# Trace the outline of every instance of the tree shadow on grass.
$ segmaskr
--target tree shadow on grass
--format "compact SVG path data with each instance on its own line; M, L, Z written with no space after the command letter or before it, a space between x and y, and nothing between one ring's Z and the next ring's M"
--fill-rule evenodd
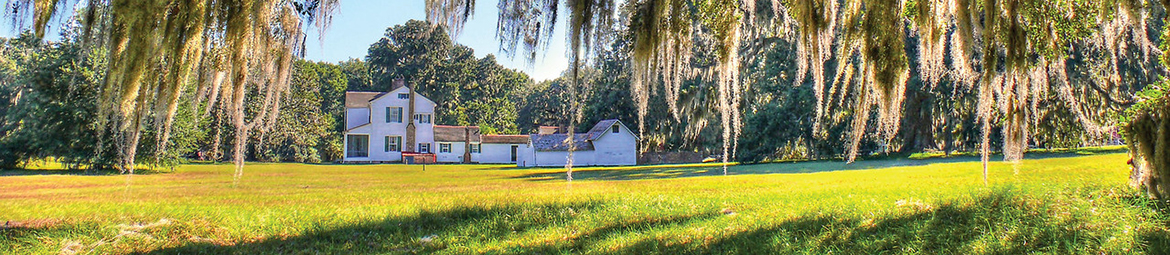
M253 242L246 242L233 245L218 245L210 243L192 243L181 246L151 251L144 254L342 254L429 253L439 252L461 254L486 252L472 249L478 245L520 238L530 231L541 231L558 226L563 227L581 214L603 209L603 204L599 202L574 203L497 207L493 208L465 207L440 211L425 211L413 216L388 218L382 221L340 227L313 229L302 235L290 237L275 237ZM684 223L700 216L664 216L659 218L650 218L609 226L604 226L585 233L578 234L576 239L567 238L552 245L522 245L505 247L503 251L486 251L498 253L525 253L561 251L579 249L587 244L624 231L637 231L658 226ZM714 217L715 213L705 216Z
M897 158L877 158L857 161L851 164L840 161L811 161L757 164L735 165L727 166L727 175L782 174L811 173L841 171L876 169L895 167L922 166L937 164L972 162L982 161L980 156L954 156L946 157L919 159ZM659 166L624 167L620 169L606 168L594 168L574 169L573 176L575 180L629 180L679 178L723 175L723 167L707 165L698 167L690 166L675 167ZM553 181L564 180L567 175L563 172L543 172L511 177L517 179L526 179L530 181ZM1026 159L1040 159L1085 156L1074 152L1043 152L1026 154ZM1099 153L1115 153L1119 151L1102 149L1091 151ZM992 156L991 161L1002 161L1002 156Z
M598 201L492 207L462 207L339 227L319 227L299 236L277 237L231 245L218 245L210 243L187 243L180 246L151 251L146 254L359 254L444 253L457 254L480 253L535 254L588 253L633 254L878 254L900 253L937 254L1014 254L1035 253L1066 254L1105 253L1136 253L1167 254L1170 236L1166 231L1166 212L1162 209L1154 219L1159 228L1132 234L1138 240L1129 247L1107 247L1107 242L1118 234L1113 230L1087 226L1101 223L1085 221L1086 212L1069 214L1063 212L1087 210L1058 206L1053 201L1001 190L967 200L944 202L934 206L912 201L905 202L886 217L860 213L816 212L745 230L716 231L714 236L679 234L669 231L665 240L655 238L653 232L660 229L723 228L722 214L711 211L707 213L649 216L627 219L607 219L602 223L590 223L593 218L580 216L611 209ZM28 230L0 231L13 241ZM1121 201L1121 205L1153 206L1140 199ZM1112 249L1130 248L1122 251Z
M1102 251L1105 239L1083 227L1084 223L1080 218L1058 219L1047 213L1050 206L1025 201L1008 194L992 194L964 204L947 203L933 208L901 208L912 211L897 217L878 219L830 214L804 216L775 225L727 235L710 242L693 242L686 244L668 244L655 240L646 240L631 244L612 254L901 254L905 253L926 254L1022 254L1038 252L1056 254L1112 253ZM1143 250L1155 254L1166 254L1165 233L1143 233L1138 242L1146 247L1132 247L1139 252Z
M47 219L40 220L16 221L4 220L0 221L0 252L5 254L12 253L20 254L30 252L22 250L43 245L45 244L45 237L51 237L73 235L95 235L99 234L100 224L94 223L64 224L57 220Z
M810 173L840 171L875 169L894 167L928 165L933 164L978 161L979 157L971 159L955 157L953 158L939 158L919 160L903 159L897 159L858 161L852 164L839 161L814 161L760 164L740 165L732 165L727 167L727 175L780 174ZM605 168L597 168L575 169L573 173L574 180L629 180L679 178L723 175L723 167L717 165L673 167L653 166L617 169ZM564 180L567 175L563 172L547 172L543 173L535 173L513 177L517 179L526 179L532 181L545 181Z
M25 176L48 175L59 175L82 176L100 176L125 175L118 170L112 169L0 169L0 177L7 176ZM171 173L171 171L165 170L136 169L133 175L151 175L156 174Z

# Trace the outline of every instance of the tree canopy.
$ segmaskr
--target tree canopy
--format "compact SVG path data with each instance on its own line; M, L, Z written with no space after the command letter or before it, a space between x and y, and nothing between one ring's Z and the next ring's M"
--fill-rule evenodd
M628 1L624 11L632 13L621 25L629 30L634 80L631 84L642 120L653 84L660 84L667 93L666 103L676 109L680 77L705 76L719 85L717 99L723 125L724 159L733 155L731 143L740 135L743 83L739 61L741 41L779 31L797 42L797 81L812 79L816 105L816 133L828 106L842 105L854 112L848 161L857 157L862 138L873 132L887 143L899 134L910 69L904 30L915 32L919 51L918 71L926 84L936 84L943 78L974 88L978 102L974 107L982 127L981 150L986 163L994 118L1003 128L1001 144L1007 160L1019 160L1028 145L1029 135L1040 114L1037 107L1048 90L1068 91L1066 64L1073 43L1086 41L1106 54L1107 76L1117 83L1120 57L1129 55L1127 44L1141 50L1140 56L1149 56L1154 50L1146 34L1147 4L1136 0L1115 1L965 0L940 1L866 0L829 1L809 0L777 1L662 0ZM524 42L526 52L541 49L553 22L532 22L534 16L555 22L560 1L501 0L499 31L532 31L537 33L498 33L506 49L514 49L516 42ZM603 44L597 42L618 17L611 15L618 8L612 0L565 1L569 17L570 55L577 64L579 54ZM441 24L465 22L475 2L428 0L428 18ZM712 38L716 67L701 72L687 65L695 38ZM1074 99L1067 102L1085 126L1096 126ZM853 91L853 103L837 104L826 98ZM876 132L868 131L870 111L877 111ZM836 70L831 76L823 72L829 60L835 60ZM1098 33L1103 40L1086 40ZM950 62L944 51L950 48Z
M29 54L16 54L8 64L9 80L43 81L88 79L98 103L89 106L97 117L95 156L110 146L120 160L115 166L130 172L141 148L153 151L153 158L165 158L170 146L193 147L170 136L176 125L221 127L211 132L193 132L183 137L212 137L211 151L219 151L221 137L232 136L232 159L241 165L253 143L253 156L314 161L329 159L334 128L281 125L280 109L292 109L290 116L338 125L336 98L343 82L348 90L385 90L393 79L403 78L439 103L438 123L481 126L493 133L521 133L537 125L566 123L571 130L597 118L629 118L638 124L645 149L702 150L721 147L723 160L761 161L786 157L820 158L841 156L848 161L873 153L942 147L944 151L979 149L985 163L996 146L1010 162L1021 158L1028 147L1108 140L1119 125L1140 158L1155 159L1160 144L1156 113L1164 108L1153 91L1134 94L1157 82L1164 71L1165 3L1148 1L1030 0L790 0L786 1L684 0L572 0L564 1L500 0L497 36L503 56L533 58L546 48L556 23L567 22L570 67L560 79L536 84L523 73L501 67L492 55L478 59L470 48L451 42L474 13L475 1L427 0L427 22L413 21L387 29L386 36L371 46L365 59L332 64L294 62L301 52L306 28L325 29L339 0L179 1L89 1L77 14L76 51L17 42L18 49L91 62L34 61ZM60 16L71 2L56 0L15 0L10 3L15 23L36 31L28 38L40 38L52 18ZM55 111L39 103L5 105L6 118L29 118L22 111ZM72 71L46 75L12 66L19 61ZM7 97L17 103L28 89L7 83ZM274 152L272 148L315 148L317 153ZM5 136L18 137L24 127L8 125ZM47 87L43 95L50 100L57 92ZM1153 169L1170 169L1154 160Z
M491 54L478 59L471 48L464 45L455 44L448 35L444 27L436 27L424 21L412 20L404 24L388 28L385 37L370 46L366 60L372 81L370 87L361 87L361 90L389 91L395 79L403 79L416 90L437 103L435 121L440 124L455 125L479 125L484 133L517 134L516 115L523 88L533 83L526 73L502 67Z

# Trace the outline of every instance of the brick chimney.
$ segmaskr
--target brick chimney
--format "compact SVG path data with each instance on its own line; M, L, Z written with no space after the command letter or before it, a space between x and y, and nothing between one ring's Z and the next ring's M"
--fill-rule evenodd
M405 82L404 79L400 78L399 78L392 80L392 85L391 90L397 89L397 88L405 86Z
M410 86L405 85L405 81L400 78L395 80L394 79L395 88L402 86L406 87L409 94L409 102L407 108L407 114L402 118L408 122L406 129L406 139L404 149L404 151L418 152L416 146L416 132L417 128L414 123L416 95L414 89Z
M464 129L465 133L464 142L465 148L464 152L463 163L471 163L471 155L470 151L471 147L471 142L472 142L470 138L472 134L472 128L469 126L465 126Z

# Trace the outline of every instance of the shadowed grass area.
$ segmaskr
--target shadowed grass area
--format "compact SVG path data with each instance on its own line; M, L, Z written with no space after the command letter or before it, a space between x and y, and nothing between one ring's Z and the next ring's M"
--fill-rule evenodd
M939 164L981 162L981 157L977 154L955 154L948 156L938 153L933 154L919 153L907 158L888 156L876 156L849 164L842 161L804 161L742 165L729 163L727 173L731 175L754 174L785 174L890 168L895 167L926 166ZM607 180L655 179L723 175L723 165L719 163L706 163L702 164L634 166L628 167L574 168L574 179ZM1128 150L1123 146L1109 146L1072 149L1031 150L1026 155L1026 159L1041 159L1078 157L1087 155L1124 153ZM567 175L562 171L529 174L516 177L537 181L564 180ZM1002 161L1002 156L992 156L991 161ZM560 168L542 168L546 170L560 170Z
M193 244L148 252L153 254L214 253L250 254L263 252L282 253L327 253L378 254L390 252L425 253L441 251L458 253L507 252L519 252L523 253L582 250L591 243L622 233L683 224L717 217L715 212L699 215L675 215L640 219L613 225L599 226L574 234L564 242L552 245L540 244L505 244L487 250L473 250L462 245L468 243L489 243L546 231L550 228L566 226L582 213L591 213L602 208L599 203L583 203L512 206L498 208L474 208L466 207L437 212L422 212L417 215L387 219L383 221L326 229L314 229L303 235L286 238L274 238L236 245L224 246L206 243Z
M1080 226L1086 223L1079 218L1036 213L1062 209L1042 199L1031 198L1009 189L1000 189L967 201L946 202L936 208L922 204L908 204L901 206L904 213L888 218L857 217L832 213L803 215L782 221L775 225L731 234L698 242L665 242L659 239L642 239L613 250L596 249L619 236L674 228L738 216L713 212L696 215L680 215L632 220L609 225L587 227L564 237L562 242L507 244L484 250L465 249L465 243L487 243L502 239L518 238L554 227L565 227L581 215L605 208L599 203L589 203L521 206L498 208L460 208L439 212L423 212L414 216L330 229L314 229L301 236L267 239L255 242L224 246L208 243L198 243L147 252L151 254L181 254L204 253L226 254L283 253L338 253L361 254L449 252L454 253L543 253L584 252L622 254L659 253L716 254L867 253L905 253L950 254L979 253L1014 254L1040 252L1060 254L1091 253L1099 250L1086 248L1110 245L1113 240ZM1168 244L1166 236L1155 233L1136 237L1154 251L1163 251Z
M250 164L238 184L233 184L231 165L185 165L170 173L124 176L31 175L0 177L0 241L0 251L34 254L75 252L97 254L330 254L497 253L542 254L580 253L603 254L824 254L828 253L991 254L1043 253L1056 254L1168 253L1170 244L1166 206L1144 198L1126 186L1125 153L1073 157L1054 157L1027 160L1020 164L992 163L990 186L983 186L979 162L932 161L928 164L904 165L903 160L867 161L850 166L856 170L835 171L833 162L733 166L729 176L685 175L676 171L723 171L714 165L589 168L575 172L576 181L569 184L557 178L562 169L513 169L507 166L447 165L418 166L371 165ZM636 178L630 176L656 174L664 177ZM625 177L612 178L590 172L614 174Z
M1128 152L1128 148L1123 145L1116 145L1112 146L1087 147L1073 148L1037 149L1029 149L1024 157L1035 159L1040 158L1063 157L1103 154L1120 153L1124 153ZM941 152L923 152L910 154L906 158L913 159L950 158L956 157L963 158L973 158L978 161L981 156L978 152L959 152L953 153L949 156ZM997 158L1002 160L1002 154ZM878 159L883 157L874 157Z

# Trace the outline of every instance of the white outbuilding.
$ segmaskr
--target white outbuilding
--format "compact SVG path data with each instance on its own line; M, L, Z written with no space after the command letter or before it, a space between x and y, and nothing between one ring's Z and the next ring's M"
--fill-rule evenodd
M637 164L637 149L639 138L628 129L621 121L614 119L599 121L595 126L585 133L572 134L572 143L568 142L571 134L545 132L529 135L529 140L525 147L519 148L519 157L516 162L518 167L561 167L569 163L569 145L576 145L572 157L572 166L624 166Z
M436 157L436 161L440 163L475 163L474 158L480 154L480 142L481 137L479 127L475 126L456 126L434 125L434 140L436 144L434 151Z
M483 135L481 138L480 154L472 154L473 160L480 163L491 164L516 164L519 157L519 149L527 145L529 140L529 135Z

